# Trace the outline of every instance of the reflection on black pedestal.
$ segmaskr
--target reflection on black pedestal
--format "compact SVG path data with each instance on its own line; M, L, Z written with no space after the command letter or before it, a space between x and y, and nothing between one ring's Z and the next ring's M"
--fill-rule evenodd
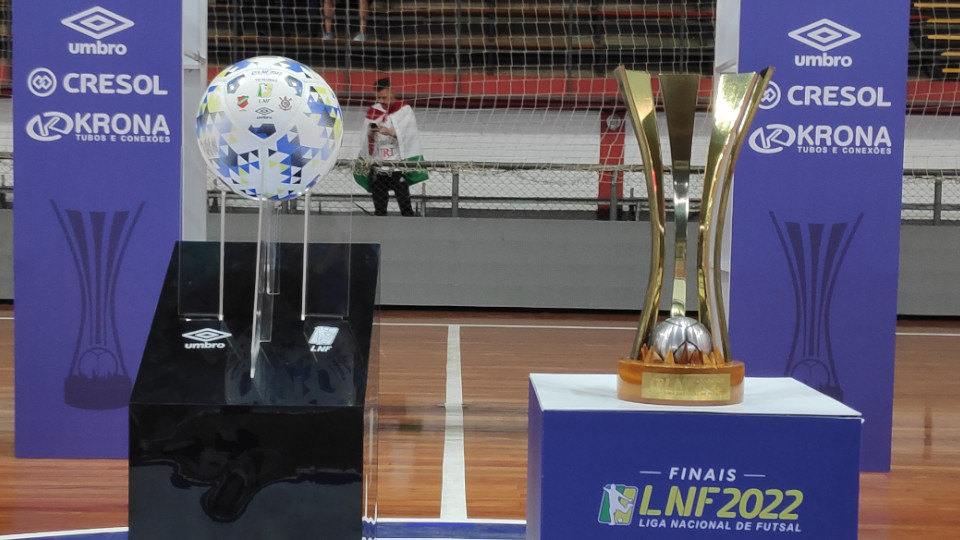
M275 297L272 341L263 344L255 376L250 378L250 342L256 244L227 244L225 260L224 320L180 316L190 303L208 306L217 289L217 243L183 243L174 253L130 402L130 539L314 538L358 540L372 532L364 529L364 430L375 396L366 396L376 375L370 359L379 254L379 245L310 245L306 320L301 318L302 245L282 244L279 267L279 294Z

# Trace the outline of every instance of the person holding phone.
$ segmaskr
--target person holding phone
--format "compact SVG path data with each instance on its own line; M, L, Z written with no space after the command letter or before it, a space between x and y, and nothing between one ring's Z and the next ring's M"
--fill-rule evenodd
M424 160L414 113L411 106L397 99L393 91L389 77L376 80L374 87L376 101L365 114L366 144L361 144L360 157L373 157L373 165L369 171L355 171L354 179L372 195L376 216L386 216L389 200L389 192L393 191L402 216L413 216L409 186L427 180L429 175L424 171L391 166L391 162Z

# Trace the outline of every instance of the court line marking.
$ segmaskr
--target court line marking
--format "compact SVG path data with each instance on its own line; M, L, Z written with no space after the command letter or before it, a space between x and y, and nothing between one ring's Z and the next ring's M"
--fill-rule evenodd
M503 519L481 518L470 518L451 520L447 519L429 518L387 518L381 517L377 519L377 523L418 523L461 524L479 524L502 525L525 525L527 520L517 519Z
M457 324L456 326L474 328L537 329L576 330L602 330L635 331L637 327L605 326L554 325L496 324L474 323ZM916 332L898 331L895 335L900 336L923 337L960 337L960 332ZM450 323L411 323L389 322L380 322L376 325L382 326L405 327L448 327ZM15 317L0 317L0 320L15 320Z
M598 330L630 330L635 331L636 327L593 326L559 325L534 325L512 324L495 324L473 323L467 323L456 325L461 327L478 328L497 328L544 329L555 329L568 330L575 329ZM379 326L418 327L447 327L450 323L402 323L380 322Z
M377 523L386 523L437 524L441 525L454 524L505 525L526 525L526 520L480 518L458 519L453 520L433 518L378 518ZM85 529L12 534L6 535L0 535L0 540L22 540L26 539L58 537L81 535L119 533L129 531L129 527L113 527L110 528ZM399 538L391 538L387 540L404 540Z
M101 534L127 532L129 527L115 527L113 528L83 529L79 530L54 531L50 532L27 533L8 535L0 535L0 540L12 540L36 538L41 538L58 537L80 535Z
M444 446L443 456L440 517L444 520L462 520L467 518L467 512L465 478L465 460L463 414L462 376L461 371L460 325L448 325L447 348Z
M635 331L637 327L603 326L555 325L498 324L472 323L467 323L465 324L459 324L460 327L477 328L536 329L579 330L624 330ZM960 332L915 332L897 331L896 336L937 337L960 337ZM414 327L446 327L450 324L444 323L413 323L379 322L379 326Z

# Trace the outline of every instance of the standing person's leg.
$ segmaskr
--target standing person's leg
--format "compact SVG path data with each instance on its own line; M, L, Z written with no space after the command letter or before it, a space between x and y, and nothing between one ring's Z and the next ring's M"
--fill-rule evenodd
M261 32L260 35L281 36L291 35L295 34L295 29L292 24L292 14L294 10L293 4L296 0L283 0L278 3L272 2L268 0L257 0L260 7L260 13L264 14L266 18L265 33Z
M237 29L241 31L246 35L251 35L266 36L271 32L271 27L277 18L275 12L279 8L268 6L266 0L238 0L237 7L238 22Z
M354 41L362 42L367 40L366 30L367 26L368 8L368 0L358 0L359 30L359 31L354 38Z
M291 37L307 36L310 28L311 13L308 4L312 5L315 0L279 0L279 6L275 7L271 4L266 9L273 9L271 28L271 35Z
M383 216L387 215L387 210L389 198L390 183L391 175L374 171L371 177L371 192L375 210L375 215L379 216Z
M322 24L324 18L323 13L322 0L306 0L306 5L303 17L302 24L298 25L302 30L298 30L298 37L311 37L316 35L317 23L319 22Z
M335 13L335 0L323 0L323 4L324 32L322 36L324 40L332 40L334 36L333 31L333 21Z
M413 216L415 215L412 207L409 186L406 182L403 176L399 174L395 174L392 178L392 187L402 216Z

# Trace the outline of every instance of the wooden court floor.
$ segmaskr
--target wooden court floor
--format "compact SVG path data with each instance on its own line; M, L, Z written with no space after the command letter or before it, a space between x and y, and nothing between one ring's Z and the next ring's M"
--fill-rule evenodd
M532 372L613 373L616 360L628 353L636 317L622 314L449 312L387 310L381 316L379 471L379 511L380 517L521 520L525 518L526 474L527 375ZM901 321L898 327L891 473L861 474L860 539L921 539L960 538L960 355L960 321ZM119 460L42 460L13 458L13 340L14 312L0 305L0 534L126 526L126 462ZM451 465L449 434L462 426L460 449L463 466ZM450 423L450 410L463 412Z

